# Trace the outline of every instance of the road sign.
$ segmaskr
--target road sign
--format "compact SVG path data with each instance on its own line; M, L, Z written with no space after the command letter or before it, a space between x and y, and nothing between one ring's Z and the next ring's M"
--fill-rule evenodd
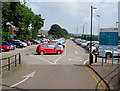
M113 46L118 46L118 32L100 32L100 40L99 41L100 45L104 45Z

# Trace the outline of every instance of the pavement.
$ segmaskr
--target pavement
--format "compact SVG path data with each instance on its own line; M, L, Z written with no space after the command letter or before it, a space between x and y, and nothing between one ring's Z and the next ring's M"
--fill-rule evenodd
M98 73L99 77L101 77L102 80L101 79L98 83L98 85L103 79L107 85L108 85L110 89L117 91L120 91L120 63L118 58L115 58L112 64L112 59L101 59L103 58L98 57L97 59L97 63L95 63L95 57L94 55L94 59L93 62L94 60L93 64L89 65L88 67L95 71L97 75ZM103 60L104 62L101 61ZM96 88L98 88L97 86Z

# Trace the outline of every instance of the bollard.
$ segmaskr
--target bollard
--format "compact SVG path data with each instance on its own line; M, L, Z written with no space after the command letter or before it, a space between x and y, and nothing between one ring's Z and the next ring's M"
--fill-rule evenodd
M95 63L97 63L97 54L95 54Z
M15 57L15 68L17 65L16 54Z
M19 52L19 64L21 64L21 56Z
M112 49L112 66L114 66L114 51Z

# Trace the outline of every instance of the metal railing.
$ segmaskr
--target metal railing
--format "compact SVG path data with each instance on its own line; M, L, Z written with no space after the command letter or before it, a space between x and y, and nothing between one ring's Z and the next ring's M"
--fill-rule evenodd
M11 70L11 67L14 67L12 66L17 67L18 64L21 64L21 54L19 52L18 54L5 58L0 59L1 64L0 62L1 66L0 65L1 72L5 70Z

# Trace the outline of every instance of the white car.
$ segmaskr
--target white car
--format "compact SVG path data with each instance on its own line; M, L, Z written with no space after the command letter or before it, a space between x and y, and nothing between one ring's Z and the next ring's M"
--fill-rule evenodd
M120 46L119 44L118 49L119 50L113 51L109 49L104 50L105 56L107 58L111 58L112 56L112 51L115 57L116 55L117 57L120 56L120 55L117 54L120 54ZM102 53L101 48L100 47L98 51L99 52L99 56L102 56L101 52Z
M28 44L19 40L15 40L13 41L20 42L22 44L23 44L24 47L28 46L26 45Z

